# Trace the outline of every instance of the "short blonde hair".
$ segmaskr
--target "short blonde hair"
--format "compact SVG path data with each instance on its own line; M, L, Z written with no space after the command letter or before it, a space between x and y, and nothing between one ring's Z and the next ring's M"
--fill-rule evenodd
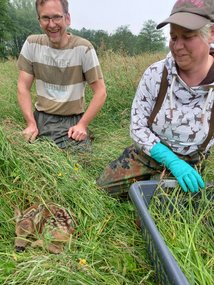
M212 23L210 23L204 26L200 29L198 30L199 36L200 34L202 38L206 40L211 36L211 31L214 26L214 24Z

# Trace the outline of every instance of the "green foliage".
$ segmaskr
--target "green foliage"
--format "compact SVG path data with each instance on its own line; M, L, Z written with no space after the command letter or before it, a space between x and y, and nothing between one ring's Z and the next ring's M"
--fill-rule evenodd
M79 31L74 29L68 29L68 31L87 39L93 44L95 48L100 54L108 50L133 56L145 52L163 51L165 48L165 38L162 31L155 30L156 25L151 19L145 23L141 32L139 35L133 35L128 26L119 26L113 34L109 34L103 30L92 30L84 28ZM34 0L0 0L0 54L0 58L7 58L8 56L17 57L19 54L25 40L31 34L39 34L41 31L37 18Z
M132 55L136 54L136 42L137 36L133 35L129 29L128 26L122 26L118 28L117 28L115 33L114 34L110 36L111 46L112 50L115 52L119 51L125 53L129 54L127 55Z
M96 49L100 49L101 47L104 51L105 50L109 49L108 33L102 30L92 30L83 28L79 31L74 29L70 30L69 31L76 35L80 36L87 39L92 43L95 48Z
M40 27L38 23L35 7L35 1L31 0L20 0L22 1L17 0L13 0L11 4L11 7L9 11L9 16L13 25L13 29L11 29L10 35L10 39L8 42L8 47L11 56L16 57L18 56L23 44L27 37L31 34L36 34L41 32Z
M142 51L143 52L150 52L154 53L164 49L165 47L165 43L166 39L162 31L156 29L156 24L154 21L150 20L148 20L148 21L144 23L143 27L141 30L137 41L138 49Z
M24 0L20 1L16 0L10 1L4 0L0 0L0 8L1 6L0 13L0 58L6 58L9 56L17 57L25 40L27 36L33 33L40 33L41 31L37 19L35 8L35 4L33 0Z
M213 282L213 271L214 265L212 257L214 253L213 242L213 234L214 218L213 214L214 204L212 189L208 188L200 194L202 194L200 198L194 197L194 198L178 189L168 191L160 189L156 193L151 205L150 210L155 221L168 247L176 258L179 265L189 281L190 284L205 285L211 285ZM163 198L165 202L163 207Z
M104 51L109 50L114 52L121 53L133 56L136 55L141 54L145 52L160 52L166 49L165 42L166 44L166 39L164 36L162 31L156 30L156 24L152 20L148 20L144 25L139 35L133 35L128 26L122 26L118 27L114 33L109 35L107 32L98 30L99 31L92 30L88 30L84 28L79 31L77 30L70 30L75 34L85 38L91 41L100 54Z
M110 197L96 185L96 180L107 163L117 158L124 148L131 143L129 136L130 108L136 88L144 70L153 62L162 59L165 53L129 56L108 51L101 56L101 63L107 86L108 96L106 104L90 126L94 136L92 153L76 154L60 150L50 142L38 140L34 143L30 144L24 141L21 132L24 127L23 119L17 104L16 96L17 70L15 61L0 62L0 114L0 221L0 284L5 285L11 284L18 285L56 285L60 284L71 285L90 284L95 285L151 285L155 284L154 270L149 261L142 235L137 229L134 222L136 217L135 209L129 200L122 202ZM195 209L189 196L177 189L164 195L167 203L162 206L158 195L154 197L150 210L158 227L166 242L189 281L191 285L212 285L214 264L213 259L213 202L209 201L205 191L202 198L199 202L199 207ZM74 211L77 217L78 223L77 229L70 241L66 246L63 254L57 255L50 254L44 249L33 249L29 246L25 252L19 253L14 252L15 224L13 211L15 206L24 209L33 203L52 201ZM205 180L213 180L213 162L214 157L212 152L205 173ZM175 211L171 214L169 204L173 203ZM185 200L185 205L180 203L181 198ZM87 91L87 100L91 96ZM34 89L32 94L34 98Z
M95 136L92 153L79 155L62 151L52 144L46 141L40 141L30 144L24 141L21 132L24 126L22 117L17 105L16 94L17 70L15 61L0 62L0 69L4 72L0 73L0 111L2 115L0 119L0 203L1 207L0 216L0 254L1 258L0 271L0 284L28 285L89 284L99 284L114 285L125 284L129 285L140 284L150 285L154 283L154 272L145 257L145 249L141 234L135 227L135 211L129 201L120 203L99 189L96 184L96 179L107 162L116 156L129 141L128 128L129 107L132 99L135 85L142 71L141 67L137 67L137 62L140 58L133 58L133 74L130 78L131 90L125 82L130 71L125 67L129 59L122 56L118 58L113 53L109 53L101 60L108 84L108 89L112 87L109 81L113 80L113 74L119 76L119 64L121 64L122 72L120 79L120 85L114 87L109 97L106 107L94 121L91 128ZM34 202L53 201L75 212L78 222L77 230L66 247L64 253L58 256L50 254L42 249L33 249L29 246L25 253L16 253L14 249L15 228L14 213L14 206L24 209ZM112 119L114 114L118 120L124 109L126 110L116 125ZM108 64L110 60L116 63L113 68ZM125 91L122 100L117 96L123 93L122 87ZM127 104L125 96L130 96ZM86 260L86 264L82 264L80 260ZM112 86L117 82L113 81Z
M10 19L8 15L9 7L9 1L5 0L0 0L0 58L2 58L6 59L9 53L8 54L7 45L8 36L11 26Z
M82 158L85 164L90 163L90 156L81 157L60 151L53 144L38 141L33 144L24 143L18 126L14 121L10 124L4 120L4 128L0 128L0 191L1 195L0 232L1 243L0 248L1 259L4 265L0 270L0 276L1 284L49 284L114 284L128 284L139 283L143 276L148 280L145 284L152 284L152 274L147 275L151 270L142 257L144 249L140 234L136 230L134 226L134 211L129 203L118 205L117 200L111 198L96 187L95 178L79 163ZM14 253L14 229L13 210L16 205L23 209L35 202L49 201L52 200L75 212L78 222L78 227L62 255L54 256L43 250L27 248L26 252L22 254ZM80 264L82 259L86 260L86 264Z
M0 8L1 6L0 13L0 39L4 38L5 34L5 30L7 30L8 18L8 14L7 16L8 10L8 6L9 4L7 0L0 0Z

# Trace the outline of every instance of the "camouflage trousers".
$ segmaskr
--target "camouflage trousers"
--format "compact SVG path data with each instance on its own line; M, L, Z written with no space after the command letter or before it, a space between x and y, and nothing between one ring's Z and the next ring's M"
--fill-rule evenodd
M34 115L37 125L39 132L38 138L48 139L54 142L59 148L64 149L68 149L72 151L76 151L80 152L89 151L91 150L91 141L89 137L83 141L76 141L68 137L68 132L69 128L77 124L81 118L83 114L74 115L70 116L64 116L48 114L44 112L35 110Z
M154 159L147 155L142 151L136 149L134 145L129 146L131 147L127 147L119 157L119 158L113 161L106 167L101 175L97 180L97 185L107 191L110 195L115 196L126 196L132 183L141 180L160 179L163 175L163 173L165 177L172 177L172 174L166 170L164 166L157 163ZM199 161L199 157L195 158L185 157L179 157L182 159L186 160L191 166L195 166Z

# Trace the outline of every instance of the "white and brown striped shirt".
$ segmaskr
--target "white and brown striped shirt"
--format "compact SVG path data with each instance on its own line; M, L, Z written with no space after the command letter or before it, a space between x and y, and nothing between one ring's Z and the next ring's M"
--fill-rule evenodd
M30 74L34 75L36 82L37 99L35 106L38 111L43 111L50 114L67 115L79 114L84 112L84 104L85 86L86 82L90 84L104 77L103 76L97 55L91 43L87 40L77 36L70 35L68 44L62 49L52 48L47 36L42 34L43 35L32 35L28 37L23 46L18 61L18 68Z

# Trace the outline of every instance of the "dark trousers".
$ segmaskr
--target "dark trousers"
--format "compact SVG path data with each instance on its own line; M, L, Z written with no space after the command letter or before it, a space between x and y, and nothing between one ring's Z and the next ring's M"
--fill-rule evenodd
M86 140L82 141L76 141L68 137L68 132L69 128L77 124L81 118L83 114L74 115L70 116L65 116L48 114L44 112L36 110L35 109L34 115L37 125L39 132L39 137L48 139L54 142L59 148L63 149L67 148L71 148L75 150L82 151L89 150L91 146L90 138L88 137Z

